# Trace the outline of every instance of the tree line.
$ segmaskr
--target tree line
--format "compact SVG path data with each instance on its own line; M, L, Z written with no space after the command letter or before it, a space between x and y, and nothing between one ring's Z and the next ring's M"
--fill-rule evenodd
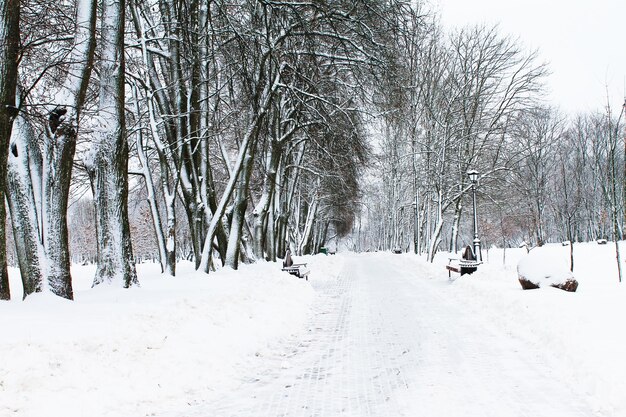
M467 240L470 184L466 171L480 169L479 216L485 243L511 245L523 240L538 243L557 239L586 240L623 234L626 193L623 135L620 115L610 111L569 119L541 102L547 66L496 27L476 26L446 32L422 3L397 0L310 1L306 0L64 0L52 3L42 0L0 0L0 151L0 197L7 205L0 204L0 216L10 222L0 222L0 298L9 299L7 252L18 262L25 296L45 290L72 300L71 261L97 262L93 286L108 283L129 287L139 284L134 262L148 256L159 262L164 273L175 276L177 259L189 259L202 272L262 259L274 261L289 249L297 255L316 253L335 239L346 238L355 250L412 249L433 259L438 249L455 250Z
M24 1L2 0L1 5L2 78L0 88L5 105L0 124L2 147L1 198L7 201L15 253L20 269L25 295L46 290L71 300L70 240L81 239L86 245L89 237L68 229L68 211L70 224L91 225L97 269L93 284L114 283L127 287L138 285L128 212L136 195L145 203L142 228L149 228L163 272L174 276L181 243L198 270L209 272L222 264L236 269L240 262L281 257L289 247L295 254L316 253L332 232L349 233L356 211L361 171L370 154L364 111L369 105L368 92L386 72L386 52L396 13L410 6L401 3L366 0L327 2L290 1L136 0ZM0 229L1 298L9 299L5 224ZM79 196L92 195L93 205L86 208Z
M549 71L548 65L540 61L537 52L524 50L519 41L500 33L499 28L480 25L444 32L436 20L420 25L415 21L397 36L395 42L403 53L399 55L395 76L389 78L391 95L382 97L386 111L374 127L382 145L370 170L362 205L349 242L355 250L401 250L424 254L431 262L439 249L454 252L473 243L472 184L466 172L477 169L480 174L477 189L479 235L484 247L540 246L548 242L575 242L623 239L626 219L626 133L624 122L626 103L607 102L605 107L585 114L566 114L545 101L545 81Z

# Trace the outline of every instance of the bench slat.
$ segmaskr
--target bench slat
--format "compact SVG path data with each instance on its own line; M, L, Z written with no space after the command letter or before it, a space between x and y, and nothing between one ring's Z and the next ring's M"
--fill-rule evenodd
M476 260L468 260L461 258L448 258L450 262L446 266L450 277L452 272L461 273L461 268L476 268L483 263Z
M283 267L282 270L283 271L287 272L292 275L296 276L299 278L304 278L308 281L308 276L310 272L310 270L304 268L304 264L299 264L299 266L295 266Z
M482 262L474 260L468 260L460 259L459 261L459 265L462 267L477 267L482 264Z

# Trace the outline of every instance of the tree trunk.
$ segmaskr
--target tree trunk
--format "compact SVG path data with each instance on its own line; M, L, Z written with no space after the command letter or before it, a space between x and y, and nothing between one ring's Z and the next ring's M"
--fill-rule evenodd
M56 106L49 112L48 129L43 141L43 178L42 199L43 207L41 215L43 226L43 242L46 254L46 281L51 292L64 298L73 299L73 293L70 269L71 264L68 237L67 214L73 164L79 127L80 115L85 99L91 75L94 57L97 4L94 0L79 3L77 11L77 27L67 77L61 90L57 93Z
M249 148L249 152L246 156L244 166L239 175L240 176L233 205L233 211L226 258L226 265L234 269L238 268L240 252L240 245L244 222L245 222L245 213L247 209L247 192L252 171L255 151L255 146Z
M15 102L18 67L18 55L20 39L19 25L20 15L20 0L0 0L0 128L0 300L10 300L10 292L7 268L5 219L6 215L5 202L5 189L7 169L7 159L13 121L17 113Z
M47 280L51 292L64 298L73 299L73 293L70 270L70 263L67 222L67 212L74 153L75 153L77 133L74 123L63 124L56 129L54 137L44 139L44 158L43 197L44 209L42 214L43 222L43 240L47 258Z
M460 196L455 203L454 218L451 233L451 238L449 250L451 253L455 253L458 249L458 238L460 225L461 213L462 209L461 198Z
M162 140L157 120L157 108L165 104L163 89L156 73L153 58L148 50L145 24L140 11L135 3L131 1L130 9L135 27L141 46L143 61L146 73L143 85L145 90L145 95L151 135L157 151L160 168L161 183L163 188L167 221L165 233L163 233L161 217L156 200L155 187L148 184L148 180L153 182L151 178L146 180L149 195L153 194L150 203L159 250L162 272L171 276L175 276L176 268L176 223L175 200L178 187L178 181L171 178L179 174L169 154L166 143L168 139ZM143 158L142 164L145 170L144 175L151 175L151 170L145 153L138 149L140 160ZM165 136L175 137L174 131L165 124L164 130ZM140 108L136 109L139 115Z
M273 194L270 209L268 214L265 238L266 239L266 243L267 259L270 261L275 262L277 257L276 236L276 232L275 227L276 223L274 215L276 211L274 207L277 195Z
M164 273L171 276L175 276L176 272L176 252L177 248L176 239L176 218L175 205L176 195L168 193L165 197L166 201L166 214L167 218L166 231L166 238L165 253L166 251L165 268Z
M441 233L443 225L443 211L442 200L443 196L440 190L438 193L438 204L436 213L437 217L437 222L430 238L430 242L428 256L428 261L433 263L436 252L438 248L441 241Z
M305 225L300 242L299 242L297 251L297 255L301 255L305 254L305 250L309 244L312 238L313 225L317 212L319 201L316 194L314 200L310 205L308 211Z
M434 258L441 240L440 236L443 225L443 221L440 219L437 223L431 237L429 248L428 257L428 261L432 263L434 260Z
M220 201L214 212L213 217L207 231L202 250L202 255L198 269L208 274L212 251L212 245L216 232L226 208L226 205L230 198L235 187L237 178L243 167L246 157L250 152L249 148L255 148L261 126L272 100L274 94L278 87L278 82L280 79L280 70L271 84L267 83L261 94L260 105L250 124L242 142L237 160L231 174L231 178L225 188L224 192Z
M139 128L135 135L135 143L141 171L146 189L147 195L147 201L149 205L152 221L154 234L159 255L159 260L161 267L161 272L166 274L167 266L167 262L166 239L162 227L162 221L160 211L156 199L156 190L154 185L154 181L152 177L152 171L146 150L146 146L144 143L143 131ZM132 88L136 114L140 115L139 100L139 95L137 91L137 86L133 84ZM152 107L149 105L149 112ZM161 174L166 176L166 173Z
M128 213L128 180L127 176L128 148L125 129L124 88L125 77L124 66L124 38L125 0L107 0L103 2L102 22L102 46L100 72L100 98L98 112L99 127L95 135L93 160L88 163L95 205L98 265L93 283L94 286L103 283L117 283L126 288L138 284L132 249Z
M283 168L281 176L282 178L282 189L277 183L277 190L285 190L280 194L280 200L276 204L281 208L278 212L276 240L277 242L277 256L283 257L287 249L290 249L291 244L296 245L297 241L289 236L289 219L292 214L293 203L296 193L300 170L294 167L298 167L302 165L306 148L304 143L294 150L295 154L293 157L292 167L288 170ZM297 231L299 227L299 213L294 214L295 220L294 229ZM299 204L297 208L299 211Z
M262 195L254 211L254 254L257 259L263 259L265 244L270 239L268 235L268 214L270 210L273 199L273 193L275 189L275 184L282 153L282 148L278 142L272 141L270 148L270 155L268 158L269 161L267 169L267 173L264 179L263 190Z
M32 293L44 291L44 274L42 262L45 256L41 234L41 219L40 215L41 199L41 174L42 158L32 126L19 114L14 122L8 162L7 189L7 202L10 211L15 244L22 281L24 298ZM39 184L33 184L33 180L39 180Z
M79 125L80 111L84 102L92 68L95 44L96 7L95 1L79 3L76 19L77 28L68 62L69 66L66 77L61 88L56 91L46 130L40 145L34 133L31 123L23 117L19 118L19 129L14 136L12 146L13 151L9 160L12 193L9 198L16 240L20 257L20 264L25 296L37 291L48 290L61 297L73 299L67 224L67 211L71 177Z

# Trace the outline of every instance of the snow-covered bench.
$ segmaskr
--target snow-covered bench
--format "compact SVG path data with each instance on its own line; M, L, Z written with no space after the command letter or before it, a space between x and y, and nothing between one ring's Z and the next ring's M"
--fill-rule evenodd
M292 259L290 250L287 250L283 263L282 271L288 272L290 274L298 277L299 278L304 278L308 281L308 276L310 272L306 267L308 265L305 263L296 263L294 264Z
M449 258L449 263L445 266L451 278L451 272L462 273L461 269L477 268L481 263L480 261L472 260L468 260L456 258Z
M449 277L451 277L451 272L460 273L460 266L458 263L459 259L457 258L448 258L448 265L447 263L446 268L448 271Z
M283 266L282 271L288 272L290 274L298 277L299 278L304 278L308 281L308 276L310 272L311 271L306 268L307 264L306 263L303 263L299 264L294 264L290 266Z
M477 267L483 262L475 260L475 257L471 247L468 246L465 250L462 257L458 258L454 257L448 258L448 263L446 266L450 278L452 272L460 273L461 275L466 274L470 274L476 271Z

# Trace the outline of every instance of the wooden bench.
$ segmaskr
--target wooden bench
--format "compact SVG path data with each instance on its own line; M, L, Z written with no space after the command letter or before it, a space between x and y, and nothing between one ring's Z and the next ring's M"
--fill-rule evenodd
M480 261L455 258L448 258L449 260L446 266L447 271L448 269L449 278L451 277L451 273L453 272L461 274L463 269L476 268L482 263ZM474 271L468 272L470 273Z
M286 251L285 258L283 264L282 271L288 272L290 274L298 277L299 278L305 278L308 282L308 276L310 272L306 267L308 265L305 263L294 263L291 256L291 252L289 249Z
M446 268L448 271L449 277L451 277L451 272L460 273L460 265L456 265L451 262L458 261L458 259L456 258L449 258L448 265L447 263Z
M306 268L307 264L306 263L303 263L299 264L293 264L290 266L283 266L282 271L288 272L290 274L298 277L299 278L305 278L308 282L308 276L310 272L311 271Z

